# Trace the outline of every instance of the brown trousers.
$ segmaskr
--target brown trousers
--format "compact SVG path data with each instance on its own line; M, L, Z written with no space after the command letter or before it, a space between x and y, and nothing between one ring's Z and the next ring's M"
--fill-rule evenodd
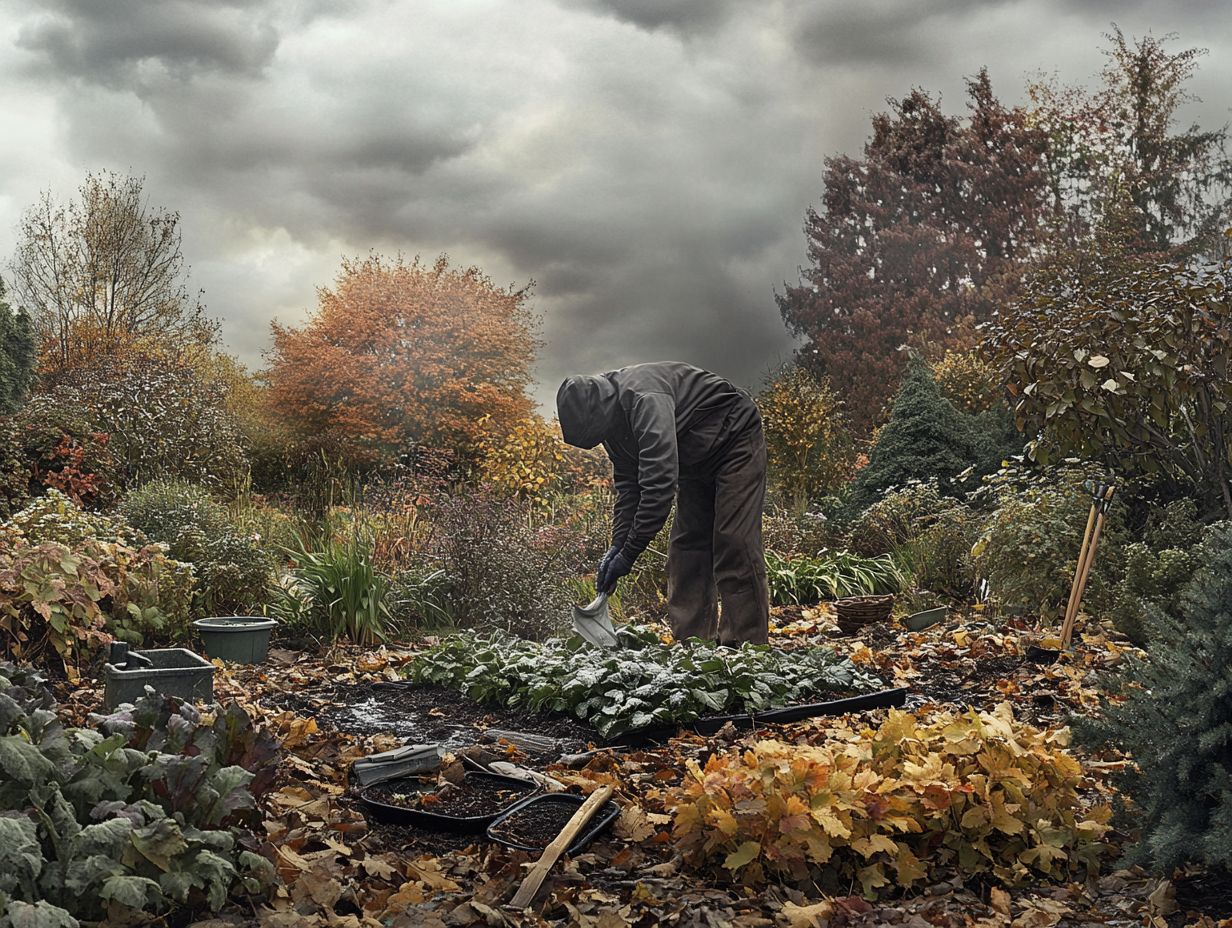
M679 476L676 516L671 530L668 559L668 609L670 625L677 640L694 636L730 645L745 642L766 643L768 635L769 597L762 537L762 518L765 499L767 451L759 419L729 442L710 465Z

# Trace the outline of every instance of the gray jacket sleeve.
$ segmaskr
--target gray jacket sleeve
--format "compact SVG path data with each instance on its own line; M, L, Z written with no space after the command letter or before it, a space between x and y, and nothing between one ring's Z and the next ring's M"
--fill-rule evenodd
M638 449L637 475L638 500L629 531L625 537L623 549L631 557L639 556L662 528L670 513L678 481L678 452L676 436L675 401L671 395L663 393L642 393L635 398L629 411L629 421ZM619 494L619 477L616 486Z
M618 547L623 547L632 527L640 502L640 488L638 482L638 467L637 462L613 455L609 451L613 464L613 483L616 496L613 515L612 545Z

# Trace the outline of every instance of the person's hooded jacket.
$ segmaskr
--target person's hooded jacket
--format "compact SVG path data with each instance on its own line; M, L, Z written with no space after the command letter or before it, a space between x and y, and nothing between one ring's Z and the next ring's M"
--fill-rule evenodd
M709 471L727 443L758 418L757 408L748 395L717 375L681 362L662 362L637 365L602 374L573 376L562 382L557 394L557 410L564 440L575 447L592 448L602 443L613 464L613 478L617 497L613 521L613 542L633 560L646 548L668 519L681 472Z

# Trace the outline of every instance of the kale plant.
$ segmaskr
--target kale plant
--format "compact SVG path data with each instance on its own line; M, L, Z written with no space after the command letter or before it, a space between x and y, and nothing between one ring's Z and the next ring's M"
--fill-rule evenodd
M243 710L218 708L211 722L174 700L148 696L126 711L96 721L102 730L63 727L56 714L54 702L40 677L8 663L0 666L0 928L12 925L77 926L78 919L124 923L148 920L176 908L219 910L232 892L258 893L273 880L273 868L251 830L235 826L255 811L254 786L265 772L252 773L236 760L259 768L271 766L277 747L267 734L255 732Z

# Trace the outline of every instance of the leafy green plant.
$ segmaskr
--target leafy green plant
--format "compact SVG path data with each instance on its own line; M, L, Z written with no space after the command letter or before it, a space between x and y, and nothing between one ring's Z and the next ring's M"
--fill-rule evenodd
M384 638L391 613L391 580L374 565L370 540L361 531L351 531L344 537L329 536L313 550L306 547L288 551L294 565L285 586L276 589L271 611L291 627L303 626L334 641L345 638L360 644L371 644Z
M611 738L631 730L658 724L687 723L705 715L764 710L800 702L819 695L875 689L880 683L828 649L815 648L784 651L746 644L737 649L692 640L666 647L653 627L622 626L618 633L625 648L615 651L595 647L576 639L553 639L538 643L502 635L457 635L418 655L407 671L413 681L453 687L478 702L549 712L565 712L590 723L604 737Z
M0 923L76 926L78 919L124 923L149 920L176 909L218 911L232 893L258 893L273 881L273 868L253 833L237 825L255 810L254 773L229 761L269 762L276 747L268 735L255 735L242 709L223 709L204 733L195 711L140 700L127 716L99 720L104 730L63 727L55 714L55 703L40 677L10 664L0 664L0 839Z
M130 526L108 517L84 513L64 495L53 489L0 527L0 627L4 632L4 653L35 661L49 645L69 669L80 659L115 636L139 645L150 639L179 637L186 634L194 578L192 566L167 557L161 546L125 541L137 537ZM103 532L111 537L97 538L93 532Z
M120 508L128 522L152 540L165 544L172 558L193 564L198 580L194 606L199 615L259 614L268 597L273 569L272 557L251 535L241 534L227 509L215 501L205 488L175 479L158 479L128 493Z
M1052 619L1062 612L1067 602L1090 508L1090 495L1082 485L1086 475L1080 468L1065 468L1026 473L1006 469L988 486L996 507L971 550L977 574L987 578L991 595L1002 608ZM1107 518L1090 581L1089 595L1094 602L1103 594L1103 588L1116 574L1115 558L1110 556L1123 541L1122 511L1115 503Z
M776 605L795 604L813 604L821 601L854 596L896 593L903 587L903 577L892 558L885 556L867 558L844 551L823 551L814 557L783 558L771 552L766 554L767 572L772 603Z
M1104 700L1100 718L1074 720L1079 739L1093 747L1113 745L1133 756L1135 763L1122 773L1118 786L1134 804L1125 816L1126 823L1140 831L1141 839L1127 854L1129 861L1149 865L1163 873L1190 862L1232 870L1232 756L1228 748L1232 726L1232 590L1232 525L1215 528L1202 553L1204 563L1184 589L1174 610L1148 605L1143 627L1147 644L1145 658L1127 658L1111 688L1124 698Z
M687 862L698 868L720 869L750 885L781 879L836 895L857 883L869 898L885 887L913 887L938 870L957 870L964 875L987 874L1004 883L1018 885L1043 877L1064 880L1097 873L1110 808L1085 805L1079 793L1085 783L1078 760L1064 750L1067 732L1047 733L1015 720L1007 703L992 712L940 713L922 719L893 709L876 729L835 723L832 737L817 746L762 739L750 748L713 753L703 769L691 760L683 783L669 791L666 804L674 816L673 834Z
M1038 275L1028 278L1025 298L995 314L986 334L985 346L1015 398L1015 415L1024 434L1040 436L1031 444L1035 459L1045 464L1072 455L1109 462L1119 473L1165 476L1193 489L1207 514L1218 512L1232 518L1232 462L1229 458L1232 394L1232 264L1227 260L1203 268L1154 263L1129 269L1104 262L1102 254L1092 274Z

